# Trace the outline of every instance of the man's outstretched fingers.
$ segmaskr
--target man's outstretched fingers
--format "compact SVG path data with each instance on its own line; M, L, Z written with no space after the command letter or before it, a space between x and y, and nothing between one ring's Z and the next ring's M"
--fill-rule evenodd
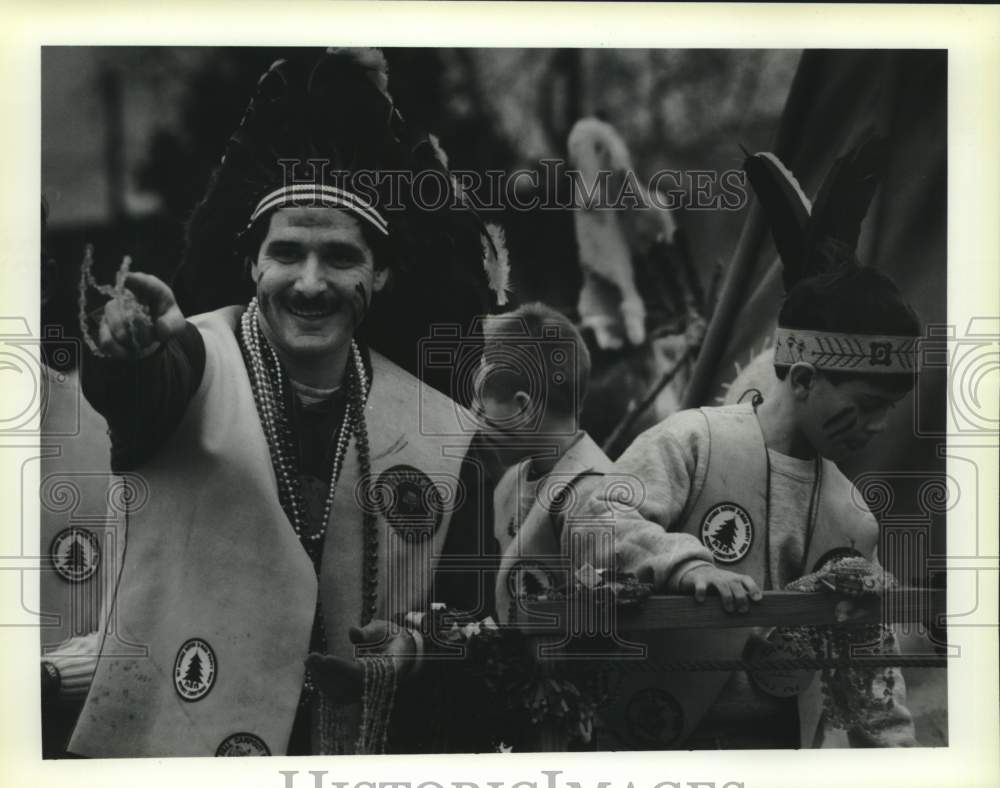
M167 341L173 336L183 331L185 323L184 317L176 302L176 298L168 285L155 276L141 273L131 273L126 277L125 284L135 295L137 299L148 307L157 338L161 341Z
M130 342L128 328L128 319L124 314L118 301L112 299L104 307L103 317L101 322L102 326L106 326L113 341L126 350L130 347Z
M695 583L695 591L694 595L695 599L698 603L702 603L705 601L707 594L707 581L698 578Z
M98 331L98 345L102 352L113 358L124 359L129 357L128 350L117 342L114 338L111 330L106 320L102 319Z
M150 274L130 272L125 280L125 286L134 293L137 299L148 307L151 315L154 319L163 314L172 306L176 306L176 300L172 291L168 285L157 277Z

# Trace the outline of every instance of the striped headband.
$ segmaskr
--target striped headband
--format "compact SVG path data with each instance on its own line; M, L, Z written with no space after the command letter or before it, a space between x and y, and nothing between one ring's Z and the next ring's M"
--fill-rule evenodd
M351 212L368 223L385 236L389 235L387 220L368 202L355 194L340 188L323 184L300 183L281 187L268 193L259 201L248 222L248 228L262 215L271 209L292 205L301 207L309 205L342 208Z
M913 373L917 371L917 338L911 337L824 332L778 327L775 334L774 347L774 364L779 365L790 365L801 362L811 363L817 369L824 370L882 374Z

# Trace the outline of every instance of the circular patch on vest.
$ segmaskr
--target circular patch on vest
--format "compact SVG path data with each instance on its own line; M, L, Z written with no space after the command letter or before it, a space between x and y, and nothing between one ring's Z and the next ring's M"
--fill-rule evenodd
M626 726L631 739L637 746L647 749L665 749L677 742L683 732L684 722L684 714L681 705L670 693L655 687L647 687L634 693L628 701L625 711Z
M55 569L60 576L69 582L80 582L88 579L96 572L100 559L100 545L97 535L86 529L71 527L60 531L53 540L50 547L50 558Z
M418 539L432 536L440 524L444 510L441 492L427 474L410 465L396 465L382 472L372 487L372 495L377 507L397 533L407 539Z
M716 560L723 563L734 563L740 561L749 552L753 538L753 526L749 515L745 509L735 503L720 503L708 511L702 523L701 536L703 542L711 551Z
M517 598L531 597L535 598L545 595L554 589L556 585L555 577L547 566L536 560L522 560L515 563L508 572L506 583L508 592L512 599Z
M766 641L751 640L753 646L748 658L751 663L760 663L761 668L748 670L748 675L757 687L766 694L779 698L793 697L798 695L810 686L815 679L815 671L806 669L767 669L767 663L779 660L793 660L802 656L801 652L788 634L775 630L768 637Z
M216 658L212 649L207 642L199 638L193 638L185 642L180 649L175 660L174 673L174 682L176 690L184 701L196 701L206 696L214 685L217 669Z
M230 735L220 744L215 753L216 757L271 756L269 749L262 739L254 734L246 732L241 732Z

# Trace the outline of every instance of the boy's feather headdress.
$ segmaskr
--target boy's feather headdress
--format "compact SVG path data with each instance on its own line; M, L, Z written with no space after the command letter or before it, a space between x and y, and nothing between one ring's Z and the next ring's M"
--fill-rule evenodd
M743 167L767 218L783 268L783 280L786 292L802 279L843 266L858 265L856 250L861 226L876 190L886 156L886 141L869 130L856 145L834 163L821 186L814 202L810 202L795 177L773 153L747 154Z
M860 266L856 252L862 223L873 199L886 157L886 141L869 130L855 146L835 161L811 204L791 172L771 152L748 155L744 164L745 171L769 222L777 251L782 262L784 287L787 293L799 282L812 276ZM890 375L912 375L917 369L916 337L810 330L779 325L774 335L774 364L784 366L806 361L817 368L839 372Z

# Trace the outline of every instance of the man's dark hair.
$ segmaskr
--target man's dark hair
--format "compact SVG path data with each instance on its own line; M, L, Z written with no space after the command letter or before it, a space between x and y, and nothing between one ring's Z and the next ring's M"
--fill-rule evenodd
M577 418L588 388L591 368L590 354L580 332L566 316L542 303L535 302L520 306L511 312L488 317L484 324L484 359L491 370L483 384L485 390L497 397L510 398L518 391L536 394L552 412Z
M786 296L778 316L778 325L787 328L855 334L875 334L911 337L921 337L921 325L919 319L891 279L873 268L857 266L805 278L794 285ZM868 375L861 373L819 370L821 374L836 384L859 378L876 379L900 391L914 387L914 373ZM780 380L785 380L789 367L785 365L775 365L775 372Z

